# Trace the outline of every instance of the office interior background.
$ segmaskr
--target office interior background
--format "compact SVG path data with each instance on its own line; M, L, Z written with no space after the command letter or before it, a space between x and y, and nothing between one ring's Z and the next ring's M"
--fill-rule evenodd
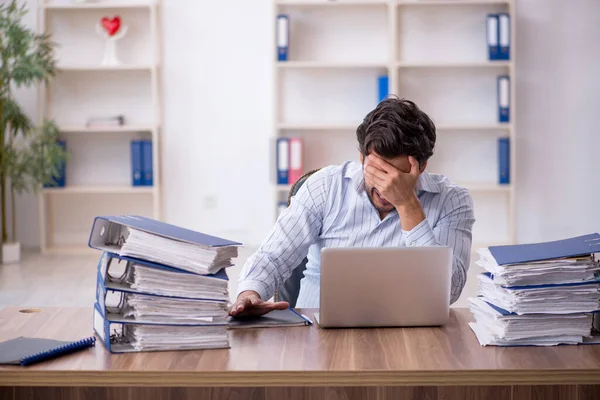
M21 245L21 262L0 266L0 305L75 305L93 303L97 253L85 248L93 220L96 215L138 214L245 243L230 276L233 296L240 267L270 230L290 186L276 184L276 141L278 137L302 138L302 171L359 158L354 128L378 102L378 77L388 75L389 92L416 102L438 125L438 140L427 170L445 175L472 190L476 216L470 277L458 305L475 292L476 248L494 244L538 242L594 232L600 228L600 163L599 159L600 93L600 3L594 0L523 0L355 1L279 0L221 2L184 0L140 1L138 6L110 8L111 2L26 1L28 26L50 29L57 44L58 73L48 89L15 90L15 97L33 119L43 115L55 118L71 156L67 163L65 188L47 188L40 194L16 196L16 239ZM511 15L511 60L489 61L486 37L486 15L505 12ZM132 186L130 141L152 140L154 178L152 186ZM101 67L105 40L95 27L101 18L119 16L128 33L115 44L121 67ZM277 62L276 15L289 15L290 31L288 61ZM510 75L510 123L498 123L497 78ZM502 137L510 137L510 183L498 183L498 141ZM124 115L125 126L107 130L85 127L89 118Z

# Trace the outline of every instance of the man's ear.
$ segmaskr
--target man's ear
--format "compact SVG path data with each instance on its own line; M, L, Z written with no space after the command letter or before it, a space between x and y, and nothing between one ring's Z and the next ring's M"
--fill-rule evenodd
M427 164L427 161L425 161L420 167L420 171L418 172L423 173L426 168Z

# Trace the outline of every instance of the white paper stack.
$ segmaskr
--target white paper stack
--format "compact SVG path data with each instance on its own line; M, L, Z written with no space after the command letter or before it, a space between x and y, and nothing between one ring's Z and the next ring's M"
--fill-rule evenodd
M212 326L208 327L186 326L173 326L132 324L125 326L124 336L129 344L137 351L154 351L183 350L220 348L229 347L229 341L227 331L227 326Z
M495 282L488 273L478 275L479 287L479 295L499 307L509 312L513 312L520 315L541 313L560 314L568 314L582 312L592 312L600 309L600 300L599 296L600 282L596 281L577 283L553 284L522 286L506 286Z
M109 277L112 283L124 285L129 289L142 293L194 299L208 299L225 301L229 300L227 276L224 271L211 276L188 273L177 273L172 269L152 267L133 262L123 262L112 266Z
M470 325L482 345L538 345L577 344L595 341L593 325L594 319L600 317L600 264L593 253L600 252L600 236L598 233L559 241L526 245L500 246L478 250L481 259L476 263L486 271L478 276L478 297L469 299L469 307L475 319Z
M539 285L557 283L573 283L590 281L595 279L598 272L598 264L592 256L557 259L523 263L519 264L499 265L494 258L488 248L483 248L478 250L480 259L475 263L493 275L494 282L510 286Z
M471 311L475 317L476 323L469 324L482 345L540 345L545 346L563 344L577 344L582 342L584 337L590 337L590 329L592 322L592 315L588 313L562 314L557 315L547 314L537 314L517 315L498 308L478 297L469 299Z
M232 266L231 259L238 256L238 246L225 246L219 247L207 246L176 240L142 231L137 229L129 228L127 236L119 252L120 255L132 257L154 262L202 275L213 274L224 268Z

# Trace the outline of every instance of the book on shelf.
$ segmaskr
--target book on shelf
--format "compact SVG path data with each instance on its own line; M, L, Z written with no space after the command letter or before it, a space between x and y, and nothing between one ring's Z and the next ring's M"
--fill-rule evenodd
M289 39L289 16L285 14L279 14L276 19L277 23L276 24L277 50L277 61L288 61Z
M131 181L133 186L153 186L153 167L152 144L152 140L132 140L130 144Z
M86 123L86 127L90 128L105 127L114 127L121 126L125 125L125 117L122 115L114 115L116 116L100 117L89 117Z
M66 187L66 163L64 160L58 168L58 176L52 179L52 181L43 185L44 188ZM67 147L67 144L65 140L57 140L58 145L65 151Z
M487 30L486 34L487 38L487 46L488 60L492 61L501 60L505 61L510 60L511 37L510 26L510 15L506 13L487 14L486 26Z
M277 171L276 182L279 185L287 185L295 183L303 174L303 148L304 146L302 138L294 137L281 137L277 139L276 150L276 173Z
M502 137L497 139L498 153L498 184L510 184L510 139L507 137Z
M506 75L498 76L497 81L497 95L498 117L498 123L510 123L510 111L511 103L510 99L511 95L510 90L510 77Z

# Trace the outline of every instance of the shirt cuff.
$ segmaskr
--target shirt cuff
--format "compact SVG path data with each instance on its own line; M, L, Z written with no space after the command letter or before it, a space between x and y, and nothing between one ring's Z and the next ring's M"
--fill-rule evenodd
M267 287L263 282L254 280L244 280L239 282L237 290L236 299L244 291L252 290L258 293L260 297L263 301L267 301L268 299Z
M424 218L424 220L411 230L407 231L402 230L403 235L407 246L417 246L415 247L432 245L433 246L438 244L434 233L429 224L428 220Z

